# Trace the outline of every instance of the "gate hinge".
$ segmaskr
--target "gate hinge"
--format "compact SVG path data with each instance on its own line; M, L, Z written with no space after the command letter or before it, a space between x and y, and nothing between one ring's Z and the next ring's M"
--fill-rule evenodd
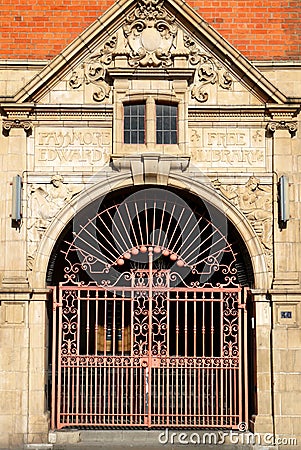
M58 307L62 307L63 305L63 303L53 303L53 310L57 308Z

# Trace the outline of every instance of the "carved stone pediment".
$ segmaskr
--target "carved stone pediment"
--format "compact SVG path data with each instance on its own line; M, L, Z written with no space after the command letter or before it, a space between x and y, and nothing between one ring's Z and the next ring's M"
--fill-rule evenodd
M91 95L94 102L110 103L111 90L113 82L107 70L138 69L151 69L152 73L155 69L162 71L170 77L173 70L194 70L194 79L190 86L190 91L193 101L203 103L214 100L214 91L211 86L227 90L235 88L234 80L239 80L243 88L240 92L249 91L261 103L282 105L287 102L286 96L270 83L254 65L246 60L240 53L227 42L222 40L220 35L212 29L208 33L208 24L195 12L180 0L123 0L115 4L76 39L33 79L15 95L14 100L19 103L24 102L49 103L47 96L56 85L63 85L55 92L64 91L66 81L68 81L68 89L79 90L75 95L65 95L67 105L72 98L78 103L89 103ZM56 103L58 94L56 94L52 103ZM91 85L96 87L94 92L90 90ZM90 85L86 90L84 85ZM81 96L81 89L85 92Z
M125 59L129 68L148 69L158 69L179 70L174 60L181 57L182 63L182 69L194 69L193 81L190 87L191 97L199 102L204 103L210 98L205 86L216 84L224 89L230 89L233 82L231 76L218 60L193 39L164 5L164 0L139 0L134 8L126 15L119 29L101 46L99 50L90 56L72 73L69 85L73 89L77 89L83 85L92 83L98 88L93 94L93 101L100 102L109 96L110 90L107 74L109 68L119 69L120 59Z

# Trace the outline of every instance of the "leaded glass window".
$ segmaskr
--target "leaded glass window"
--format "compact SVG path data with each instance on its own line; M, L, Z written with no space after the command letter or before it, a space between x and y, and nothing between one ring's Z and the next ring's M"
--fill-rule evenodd
M173 105L161 104L156 104L156 144L177 144L177 106Z
M124 144L145 144L145 104L129 104L124 106Z

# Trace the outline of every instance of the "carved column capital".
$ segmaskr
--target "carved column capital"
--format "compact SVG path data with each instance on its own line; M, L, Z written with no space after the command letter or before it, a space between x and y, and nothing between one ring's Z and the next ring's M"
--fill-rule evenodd
M266 128L268 132L273 133L277 130L288 130L292 137L293 136L296 134L298 127L297 121L272 121L267 124Z
M33 127L32 123L30 120L26 119L3 119L2 124L3 135L8 136L11 129L14 128L23 128L27 135L31 135Z

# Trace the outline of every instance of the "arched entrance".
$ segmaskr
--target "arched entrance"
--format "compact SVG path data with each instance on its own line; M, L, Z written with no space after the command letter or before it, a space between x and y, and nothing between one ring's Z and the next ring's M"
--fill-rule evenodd
M253 282L250 259L241 238L233 226L220 211L195 196L176 189L145 186L112 192L103 199L95 201L79 212L66 228L54 248L48 269L48 283L57 287L53 305L53 372L56 378L53 388L52 419L56 429L68 426L141 427L219 427L238 428L240 423L247 420L248 410L247 397L246 310L245 306L246 290Z

